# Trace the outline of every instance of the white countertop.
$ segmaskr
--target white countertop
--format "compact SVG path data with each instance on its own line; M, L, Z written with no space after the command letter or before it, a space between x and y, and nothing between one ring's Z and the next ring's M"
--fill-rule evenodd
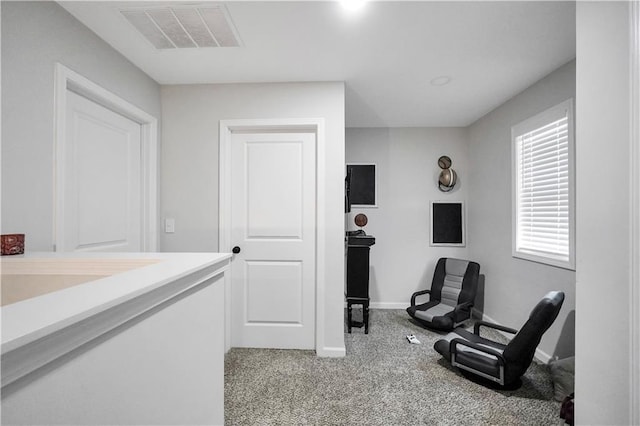
M89 259L158 260L159 262L109 276L61 290L11 304L1 308L2 318L2 354L75 323L200 270L218 265L225 270L232 255L228 253L69 253L35 252L21 255L2 258L2 262L18 262L22 259L30 260L41 259Z

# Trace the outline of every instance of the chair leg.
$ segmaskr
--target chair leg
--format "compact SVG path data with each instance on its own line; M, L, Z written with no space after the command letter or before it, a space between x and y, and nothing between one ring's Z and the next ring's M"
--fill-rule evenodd
M349 301L348 304L348 317L347 321L348 327L348 333L351 333L352 331L352 305Z

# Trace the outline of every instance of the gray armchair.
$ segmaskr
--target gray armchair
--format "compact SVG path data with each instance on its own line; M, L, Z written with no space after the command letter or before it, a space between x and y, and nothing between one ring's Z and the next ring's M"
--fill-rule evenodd
M431 289L415 292L411 298L411 306L406 309L407 313L421 324L429 328L448 331L459 325L471 317L471 311L476 295L478 284L480 265L475 262L450 258L440 258L436 265L432 282ZM417 297L429 294L429 300L423 303L417 304Z

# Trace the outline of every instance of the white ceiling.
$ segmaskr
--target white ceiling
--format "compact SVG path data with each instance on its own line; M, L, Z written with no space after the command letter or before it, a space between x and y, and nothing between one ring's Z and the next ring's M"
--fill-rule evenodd
M164 2L100 1L77 2L59 2L67 10L160 84L329 81L344 81L346 85L346 121L348 127L378 127L467 126L544 76L575 57L575 6L574 2L506 1L490 2L374 1L367 3L359 13L350 14L335 1L237 1L215 2L225 4L243 45L239 47L156 50L119 13L119 9L140 6L177 4ZM429 81L440 76L451 76L451 82L443 86L432 86ZM178 4L205 4L201 1Z

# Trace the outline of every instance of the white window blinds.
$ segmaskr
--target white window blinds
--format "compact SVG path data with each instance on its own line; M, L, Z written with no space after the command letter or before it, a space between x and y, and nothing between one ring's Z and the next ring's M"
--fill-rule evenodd
M572 137L571 108L564 103L516 126L513 130L514 146L514 255L553 264L559 266L573 268L573 184Z

